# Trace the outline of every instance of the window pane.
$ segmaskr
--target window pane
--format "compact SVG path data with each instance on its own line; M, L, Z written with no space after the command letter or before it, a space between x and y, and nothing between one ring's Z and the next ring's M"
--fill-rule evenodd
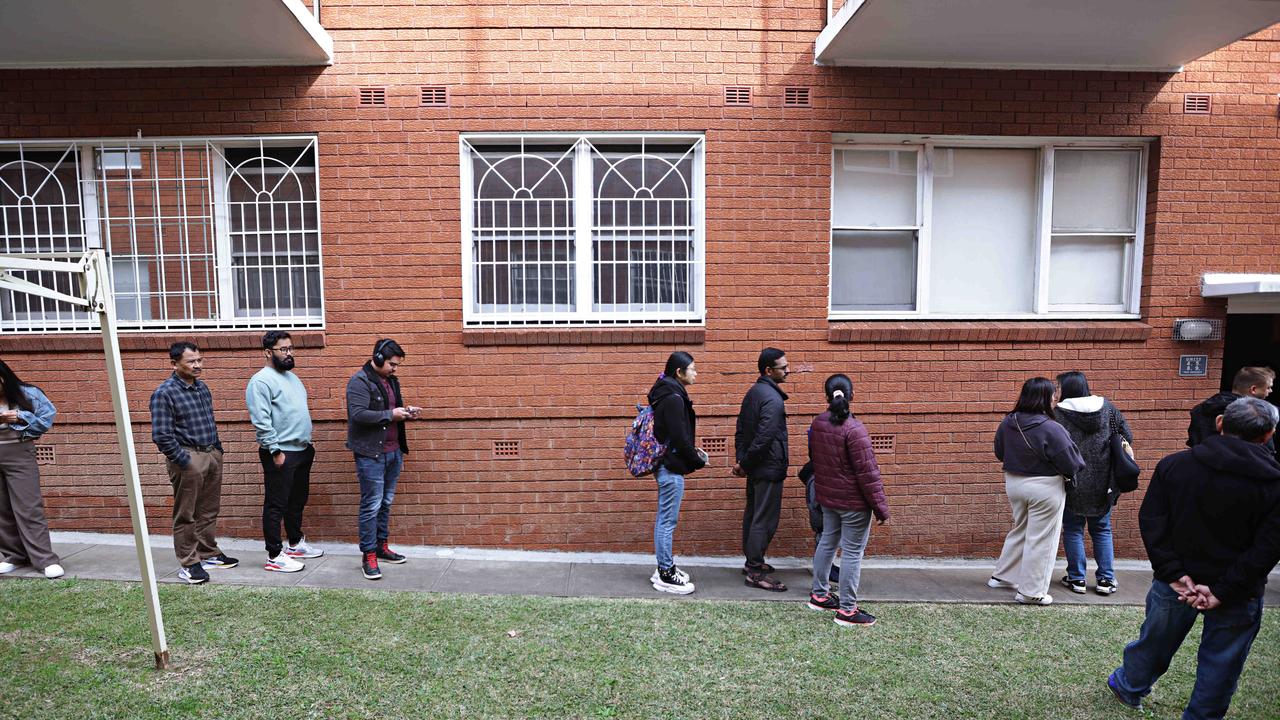
M834 231L832 246L831 310L915 310L917 254L917 240L915 231L896 232Z
M1128 234L1135 232L1135 223L1140 155L1139 151L1056 150L1054 154L1054 177L1052 223L1054 232L1105 231Z
M1054 237L1051 245L1049 302L1053 305L1124 305L1124 295L1125 277L1128 265L1126 256L1131 238L1123 236Z
M833 199L833 225L840 226L875 227L912 226L917 225L917 155L916 151L841 149L835 152Z
M934 180L930 279L931 312L939 314L1032 312L1036 249L1038 151L1033 149L949 149L936 149L940 166L950 166L950 174L939 173Z

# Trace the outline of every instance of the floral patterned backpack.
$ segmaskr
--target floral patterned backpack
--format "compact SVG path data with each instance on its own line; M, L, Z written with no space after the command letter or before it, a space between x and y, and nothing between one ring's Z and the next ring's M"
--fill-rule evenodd
M646 404L637 404L638 413L625 440L624 457L628 469L634 477L641 477L654 473L667 449L667 445L659 442L654 435L654 418L652 408Z

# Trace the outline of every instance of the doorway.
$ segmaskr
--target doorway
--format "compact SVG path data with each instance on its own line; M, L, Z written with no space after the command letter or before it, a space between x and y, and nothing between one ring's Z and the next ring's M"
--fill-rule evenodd
M1240 368L1248 366L1266 366L1275 370L1280 369L1280 314L1228 314L1227 318L1220 390L1230 391L1232 380ZM1268 399L1271 403L1280 405L1280 389L1274 389Z

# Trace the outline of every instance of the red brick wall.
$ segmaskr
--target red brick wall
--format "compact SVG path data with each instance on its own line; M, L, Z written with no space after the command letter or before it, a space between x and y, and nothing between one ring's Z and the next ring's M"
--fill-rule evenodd
M896 452L880 456L895 520L873 534L872 554L985 556L997 553L1009 516L999 469L990 452L991 433L1025 377L1079 368L1129 415L1144 463L1181 447L1189 406L1216 390L1222 344L1201 345L1211 356L1208 380L1177 379L1177 356L1188 349L1169 340L1174 317L1224 317L1224 303L1199 298L1198 277L1204 271L1280 271L1276 250L1280 152L1276 115L1280 44L1274 28L1209 56L1177 74L823 68L812 65L813 42L825 21L825 2L780 0L750 8L730 2L578 4L324 2L322 21L334 38L336 62L331 68L0 71L0 138L318 133L327 313L324 346L299 354L299 372L311 394L319 453L307 523L312 538L354 540L357 489L344 438L342 385L380 336L395 336L410 354L401 372L410 401L427 407L427 420L410 427L411 454L393 513L393 539L403 543L631 551L649 550L655 492L651 479L631 479L621 465L620 438L670 349L692 350L701 372L693 392L703 437L731 437L734 415L763 345L787 349L795 372L788 387L794 447L820 404L820 382L830 372L848 372L856 381L855 408L874 433L896 435ZM835 132L1158 137L1153 149L1142 295L1143 323L1107 332L1026 333L996 327L868 342L833 342L844 326L826 321L831 136ZM706 131L707 321L702 343L669 344L663 335L628 331L613 345L589 331L560 331L538 343L507 335L462 341L457 134L464 131L624 131ZM43 385L60 408L59 425L45 442L57 447L57 463L42 468L54 528L126 531L130 525L117 468L100 351L49 352L45 339L0 337L0 353L28 379ZM263 360L250 342L205 353L228 456L222 533L256 538L261 481L242 398L245 381ZM742 489L721 457L690 479L675 548L682 553L737 554ZM125 361L152 528L166 528L170 492L146 425L146 399L169 370L162 339L132 342ZM810 547L799 482L791 480L775 554L805 554ZM1119 555L1141 557L1134 496L1123 500L1116 519ZM419 85L449 85L449 107L417 108ZM812 109L782 109L782 87L812 86ZM1212 116L1182 115L1185 92L1213 93ZM356 88L386 85L388 108L357 108ZM753 107L723 107L723 85L752 86ZM519 459L493 459L494 440L520 440Z

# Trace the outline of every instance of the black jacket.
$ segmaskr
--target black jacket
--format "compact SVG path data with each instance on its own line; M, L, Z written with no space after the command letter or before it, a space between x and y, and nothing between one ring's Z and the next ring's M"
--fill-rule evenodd
M762 375L745 395L737 419L735 437L736 460L751 479L781 481L786 477L789 460L789 448L785 406L785 401L788 397L773 380Z
M1216 434L1193 448L1166 457L1158 463L1139 513L1141 534L1157 580L1172 583L1187 574L1198 584L1205 584L1225 604L1241 602L1262 595L1268 575L1280 560L1280 465L1263 445Z
M668 449L660 463L674 474L685 475L704 467L706 463L698 455L695 444L696 432L696 415L691 401L684 386L674 377L663 377L655 382L648 394L648 401L654 412L654 435L658 441L668 445Z
M399 382L394 375L387 379L393 391L393 397L388 398L377 374L370 362L366 362L364 366L351 377L346 388L346 398L348 421L348 438L346 446L357 455L376 458L382 454L388 426L392 421L392 409L403 406ZM404 423L396 423L400 451L408 454L408 448Z
M1235 400L1244 396L1229 392L1220 392L1198 404L1190 412L1190 422L1188 428L1188 438L1186 443L1187 447L1194 447L1202 442L1207 438L1218 435L1216 427L1216 418L1223 413L1228 405Z
M1110 438L1117 431L1132 444L1133 436L1123 415L1108 399L1091 397L1076 399L1083 401L1093 400L1094 405L1101 399L1099 410L1078 411L1060 404L1055 408L1055 417L1067 431L1085 460L1085 466L1073 476L1073 485L1067 491L1066 508L1073 513L1087 517L1100 517L1110 510L1119 495L1115 488L1111 463Z

